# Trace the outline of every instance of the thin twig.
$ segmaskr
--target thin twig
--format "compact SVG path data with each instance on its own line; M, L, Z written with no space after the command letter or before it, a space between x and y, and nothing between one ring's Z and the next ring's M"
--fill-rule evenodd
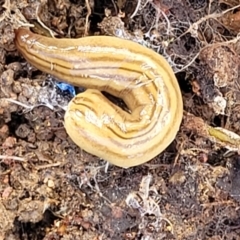
M27 161L23 158L15 156L1 155L0 154L0 159L4 159L2 160L6 159L10 159L13 160L26 162Z
M91 8L89 4L89 1L87 0L85 0L86 5L87 9L87 14L86 18L85 29L84 36L87 36L88 35L89 17L91 14Z
M171 25L169 20L165 13L163 12L165 11L160 10L161 13L165 19L167 23L167 30L166 35L170 35L170 30L171 32L170 28L171 30Z
M240 34L239 34L233 39L228 41L217 43L215 43L209 44L203 47L200 51L200 52L198 52L189 63L180 69L176 71L174 71L175 74L182 71L188 67L193 63L203 50L209 47L214 46L228 46L229 44L233 44L240 40Z
M38 22L42 27L48 31L52 38L55 38L55 35L58 35L55 33L43 23L39 17L39 14L41 5L39 3L36 8L36 17Z
M136 15L140 8L141 2L141 0L138 0L137 5L134 12L133 13L130 17L131 18L132 18Z
M32 106L27 105L20 102L19 101L8 98L4 98L1 100L5 100L18 105L24 107L24 108L29 110L30 111L37 107L43 106L47 107L52 110L54 110L53 106L49 104L39 104ZM62 106L61 108L64 110L65 110Z
M201 18L202 19L200 19L192 24L191 25L188 29L187 31L186 31L178 37L176 38L178 39L190 32L192 32L193 29L198 29L198 27L201 23L206 21L207 20L211 18L212 19L221 17L225 14L235 9L240 7L240 3L239 5L235 6L220 13L213 13Z

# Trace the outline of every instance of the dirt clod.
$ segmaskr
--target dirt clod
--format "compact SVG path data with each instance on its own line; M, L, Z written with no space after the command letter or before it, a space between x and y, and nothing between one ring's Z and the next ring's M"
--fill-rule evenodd
M6 0L1 3L0 41L0 239L72 239L93 240L172 239L184 240L201 239L219 239L234 240L240 237L239 218L240 161L239 151L233 151L228 145L220 144L210 138L208 129L218 127L240 135L239 42L240 10L239 1L234 0L190 1L107 1L71 1L67 0L43 1ZM129 169L123 169L113 166L106 167L106 162L81 150L68 136L64 128L64 110L73 95L56 87L58 80L32 67L16 49L14 42L14 30L20 26L31 27L31 31L50 37L63 38L76 38L91 35L109 35L135 41L163 55L175 71L182 93L185 111L182 126L175 140L165 151L148 163ZM83 90L75 89L78 93Z

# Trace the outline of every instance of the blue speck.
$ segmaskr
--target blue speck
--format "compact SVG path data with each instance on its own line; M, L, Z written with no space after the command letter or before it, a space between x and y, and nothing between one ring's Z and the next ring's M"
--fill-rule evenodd
M71 95L75 96L76 94L75 89L72 85L65 83L58 83L55 85L59 86L57 87L63 91L68 91Z

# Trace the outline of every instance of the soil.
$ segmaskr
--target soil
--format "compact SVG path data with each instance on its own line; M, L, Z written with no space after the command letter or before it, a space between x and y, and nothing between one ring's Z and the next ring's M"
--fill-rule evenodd
M164 239L193 240L191 239L232 240L240 239L240 170L239 141L234 152L227 144L219 144L197 129L197 121L213 127L222 127L240 136L239 91L239 50L240 6L237 0L188 1L142 0L137 1L119 0L84 0L76 1L72 0L32 1L1 0L0 12L0 158L0 239L39 240L62 239L101 240L142 239L147 240ZM85 152L75 145L65 132L63 121L64 109L72 97L71 93L60 90L57 86L57 79L32 67L17 50L14 43L14 30L21 26L30 27L31 31L48 36L52 33L59 38L75 38L90 35L111 35L136 41L160 53L168 60L177 76L182 93L185 113L184 120L174 142L163 152L148 163L127 169L120 168L113 165L106 166L106 161ZM188 121L188 114L192 114L194 123Z

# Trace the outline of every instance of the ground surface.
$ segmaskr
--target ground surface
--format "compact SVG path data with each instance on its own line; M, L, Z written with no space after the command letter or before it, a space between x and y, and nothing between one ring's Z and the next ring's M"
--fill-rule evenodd
M239 94L239 51L238 34L240 26L240 8L237 0L207 1L166 1L162 0L148 1L60 1L35 1L13 1L1 1L0 30L0 57L0 160L0 239L121 239L213 239L240 239L240 158L237 152L227 151L227 147L209 140L207 136L201 136L195 124L189 122L185 119L175 140L162 154L146 164L128 169L111 166L105 172L105 162L79 149L66 134L63 125L64 112L60 106L65 106L71 97L69 93L63 93L56 88L55 79L29 65L17 51L14 44L14 28L24 25L35 24L32 30L41 34L50 34L44 26L48 27L59 37L81 37L85 35L102 34L115 35L134 40L140 29L143 35L142 43L164 55L172 66L179 81L184 101L184 109L208 125L227 129L240 135Z

